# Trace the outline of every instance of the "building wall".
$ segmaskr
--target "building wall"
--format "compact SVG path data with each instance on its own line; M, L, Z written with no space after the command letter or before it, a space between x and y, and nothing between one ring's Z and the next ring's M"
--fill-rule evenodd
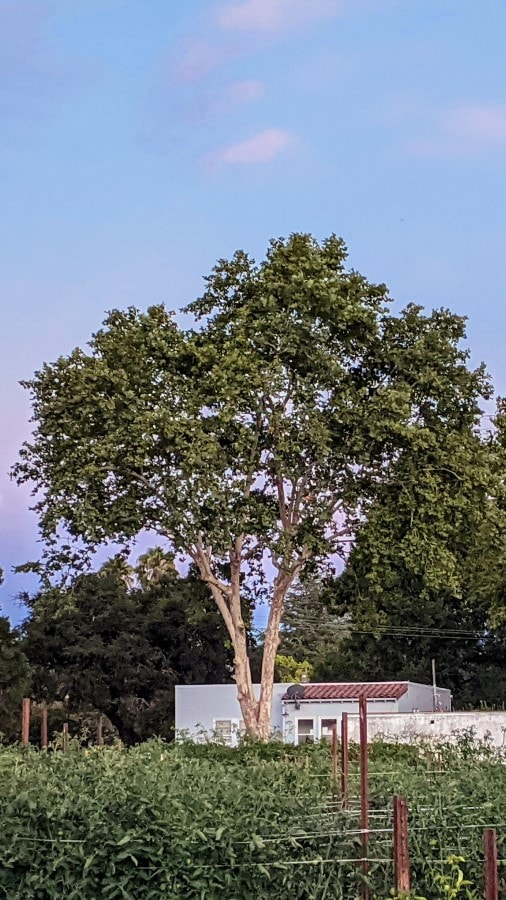
M300 701L300 709L296 710L293 702L283 703L284 710L282 715L283 725L283 738L286 743L297 743L298 719L313 719L315 724L314 740L319 740L321 736L320 729L321 719L328 719L335 718L337 727L340 731L341 716L343 712L357 715L359 706L358 701L349 700L343 701ZM398 708L397 701L370 701L367 708L373 713L396 712Z
M215 729L215 719L231 720L237 732L242 716L237 696L237 686L233 684L175 686L175 720L176 732L194 738L211 738ZM287 689L288 684L276 683L273 689L273 699L271 720L273 732L280 734L287 743L297 742L297 719L314 719L314 739L321 739L320 723L322 718L336 718L336 725L340 728L341 715L345 711L352 715L358 714L358 701L302 701L297 711L293 702L283 703L281 698ZM397 701L370 700L367 707L371 717L380 714L381 721L387 721L383 717L387 714L403 713L402 719L415 708L432 712L433 700L432 686L410 684L407 693ZM438 693L445 696L445 703L451 703L451 692L438 689ZM259 697L260 685L254 685L255 696Z
M381 737L406 743L422 738L455 740L464 732L473 729L477 739L486 740L489 734L493 745L499 748L506 748L506 712L477 712L424 713L374 714L368 715L368 733L370 741ZM359 742L359 723L358 714L349 717L349 741Z
M432 686L409 682L407 693L402 696L398 702L398 711L410 713L414 710L422 712L426 711L430 712L434 711L434 691ZM437 703L439 704L438 711L446 712L451 710L451 691L437 687L436 692Z
M242 719L242 715L237 697L237 686L233 683L227 684L176 686L175 691L175 722L176 732L185 734L192 737L200 736L211 736L214 730L214 719L230 719L238 722ZM286 691L288 684L275 684L273 690L272 715L271 719L273 731L282 732L282 712L281 697ZM257 699L260 691L260 685L253 685Z

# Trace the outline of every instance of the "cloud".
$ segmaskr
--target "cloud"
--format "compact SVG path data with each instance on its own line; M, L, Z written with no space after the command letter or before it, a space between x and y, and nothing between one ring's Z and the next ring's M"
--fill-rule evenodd
M224 101L235 106L242 106L257 101L263 97L265 92L264 84L258 80L244 80L231 83L226 89L224 93Z
M215 165L239 165L262 164L268 163L294 145L296 141L294 134L282 129L270 128L263 131L245 141L233 144L218 151L212 155L210 162Z
M479 155L506 147L506 104L465 104L431 115L433 134L415 137L405 142L404 148L409 155L419 157L447 158Z
M224 45L219 42L212 44L198 37L190 41L184 50L176 64L174 73L176 81L185 82L199 82L218 68L226 61L230 59L231 51Z
M474 105L462 106L450 112L445 123L445 130L451 135L457 138L488 146L506 145L506 105Z
M310 22L333 17L338 11L341 4L339 0L242 0L242 2L227 3L218 8L217 15L218 26L227 31L239 31L274 32L290 30L294 27L300 26Z

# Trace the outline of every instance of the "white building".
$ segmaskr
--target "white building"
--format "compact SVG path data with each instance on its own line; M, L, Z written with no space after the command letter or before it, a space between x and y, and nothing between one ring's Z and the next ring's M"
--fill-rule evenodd
M419 712L449 712L451 708L451 694L449 690L410 682L371 682L367 683L326 683L294 685L278 683L274 685L271 721L273 734L279 734L286 743L312 742L331 738L333 726L340 727L342 713L357 714L359 709L359 698L367 697L368 712L372 715L382 713L396 714ZM175 722L177 734L203 741L218 736L227 743L234 745L244 728L235 684L205 685L176 686L175 705ZM260 685L254 685L255 695L259 695Z

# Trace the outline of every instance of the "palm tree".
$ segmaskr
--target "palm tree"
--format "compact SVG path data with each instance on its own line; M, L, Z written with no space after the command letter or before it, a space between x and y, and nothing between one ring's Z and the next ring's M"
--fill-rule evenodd
M152 585L159 584L163 579L174 577L176 571L173 554L165 551L160 547L155 547L147 550L144 554L140 556L137 563L136 572L142 588L145 589Z
M122 554L117 554L106 561L99 570L99 574L110 575L116 578L120 581L124 583L129 591L135 586L136 576L135 569L130 565Z

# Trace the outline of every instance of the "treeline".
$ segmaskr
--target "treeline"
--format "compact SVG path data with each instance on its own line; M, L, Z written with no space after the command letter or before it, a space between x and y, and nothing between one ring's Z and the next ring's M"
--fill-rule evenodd
M7 619L0 617L0 731L8 742L19 738L21 698L27 696L50 707L55 728L69 718L77 729L90 727L99 712L106 717L110 732L131 745L157 734L171 740L174 733L174 689L176 684L228 682L233 678L233 654L223 621L205 584L192 569L184 577L177 573L172 556L154 547L131 568L122 556L114 557L95 573L77 575L66 588L47 588L33 596L23 595L27 618L21 626L12 630ZM296 681L304 671L313 681L409 679L428 683L431 676L431 659L436 659L439 683L452 690L457 707L502 707L506 694L506 629L492 616L490 603L479 602L476 583L478 562L486 550L470 535L464 561L468 568L467 596L456 598L451 591L433 590L402 568L402 540L389 541L375 578L372 558L379 539L371 520L358 539L343 575L301 583L288 595L279 651L276 678ZM245 609L254 679L259 679L263 636L254 630L250 606ZM500 593L501 566L488 567L489 592ZM383 509L383 530L388 520Z
M103 714L122 741L131 745L156 734L171 739L174 727L174 686L179 683L222 682L230 679L232 657L222 621L207 588L192 570L183 578L177 573L171 556L156 548L143 556L134 569L120 556L113 558L96 573L77 575L67 588L49 588L32 597L23 596L28 616L20 628L10 629L7 619L0 619L0 731L8 741L18 738L21 697L28 694L37 703L45 703L54 709L53 721L71 716L85 727L96 712Z

